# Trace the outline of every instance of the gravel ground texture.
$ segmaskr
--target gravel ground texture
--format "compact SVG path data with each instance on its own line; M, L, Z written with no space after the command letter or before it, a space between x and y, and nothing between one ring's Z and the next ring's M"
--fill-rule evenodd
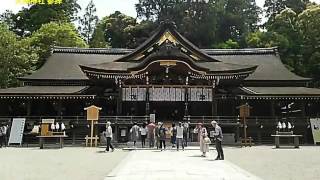
M99 180L104 179L119 162L129 153L121 150L116 150L112 152L105 153L103 148L94 148L72 147L66 147L62 149L44 149L40 150L39 148L0 148L0 180L78 180Z
M57 180L102 180L121 162L126 161L129 151L125 151L118 149L114 152L105 153L103 148L66 147L62 149L45 149L41 150L38 148L11 148L0 148L0 180ZM226 147L225 145L224 150L226 160L232 163L240 168L265 180L320 180L320 146L302 146L298 149L287 147L276 149L272 146L263 146L245 147L241 148L237 147ZM216 154L215 150L210 150L209 156L214 158ZM199 147L187 147L191 150L197 152ZM183 156L183 152L176 152L179 156Z
M278 149L274 148L274 146L256 146L252 147L234 148L228 147L224 148L225 154L226 159L231 162L245 170L263 179L268 180L320 180L320 146L300 146L299 150L290 147L286 147Z

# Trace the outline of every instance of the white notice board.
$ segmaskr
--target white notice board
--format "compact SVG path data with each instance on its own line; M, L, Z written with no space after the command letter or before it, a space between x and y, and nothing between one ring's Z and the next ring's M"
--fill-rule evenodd
M311 118L310 121L311 129L314 141L314 144L319 143L320 143L320 118Z
M24 130L25 124L26 119L24 118L13 118L10 134L9 141L8 145L9 144L20 144L21 146L23 134Z

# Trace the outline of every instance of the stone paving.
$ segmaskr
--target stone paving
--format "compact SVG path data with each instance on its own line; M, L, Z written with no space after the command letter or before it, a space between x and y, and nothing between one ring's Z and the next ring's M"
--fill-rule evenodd
M160 152L159 150L153 150L149 151L131 151L129 155L119 164L117 168L108 175L104 180L144 180L142 179L151 180L201 180L205 179L216 180L258 180L259 178L249 173L226 160L224 161L215 161L214 159L216 156L215 152L210 152L206 158L201 157L201 152L198 150L192 150L184 151L168 150Z

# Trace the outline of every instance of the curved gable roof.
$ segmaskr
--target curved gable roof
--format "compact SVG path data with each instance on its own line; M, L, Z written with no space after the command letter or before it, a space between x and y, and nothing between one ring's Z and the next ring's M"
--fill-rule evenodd
M208 54L214 58L226 63L240 64L245 65L250 65L254 64L258 66L254 73L248 76L245 80L248 81L254 80L255 81L263 80L264 81L309 81L311 78L305 78L297 75L288 70L285 66L281 61L280 57L277 52L276 48L252 48L250 49L209 49L205 50Z

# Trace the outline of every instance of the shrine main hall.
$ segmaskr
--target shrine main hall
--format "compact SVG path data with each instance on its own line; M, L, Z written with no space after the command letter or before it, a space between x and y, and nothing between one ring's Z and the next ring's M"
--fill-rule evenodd
M181 121L190 123L190 128L200 121L209 126L211 120L215 120L220 123L225 133L233 134L237 137L241 136L242 123L239 119L239 106L246 103L250 105L250 115L247 119L247 134L257 142L266 143L272 142L270 135L274 133L278 122L291 122L294 133L303 134L303 143L312 143L312 137L308 118L319 116L320 111L319 107L320 89L312 88L311 78L301 77L289 71L281 61L277 48L223 49L200 49L180 34L172 23L162 23L151 37L135 49L54 47L51 54L41 68L32 74L19 78L22 87L0 89L0 117L1 121L9 120L15 117L26 117L26 131L30 130L44 118L52 118L66 125L66 131L73 143L83 138L89 130L85 115L84 107L95 105L102 108L97 129L101 131L106 121L111 121L118 141L128 141L128 136L118 132L122 131L129 132L129 128L134 121L140 123L150 120L150 114L155 114L156 122L161 121L168 123Z

